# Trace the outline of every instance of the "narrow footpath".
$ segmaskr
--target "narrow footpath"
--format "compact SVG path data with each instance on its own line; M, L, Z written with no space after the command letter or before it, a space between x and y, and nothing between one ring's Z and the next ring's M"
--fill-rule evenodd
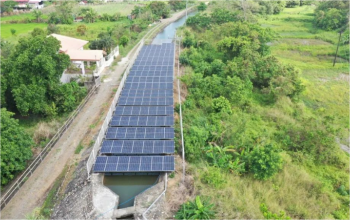
M106 103L110 105L109 101L114 92L115 87L121 76L127 66L128 62L115 67L114 71L108 71L107 78L101 84L97 93L93 95L75 119L69 128L60 139L43 161L8 204L1 212L1 219L23 219L37 207L41 206L50 188L62 172L64 168L71 160L74 155L74 151L84 136L89 130L90 125L92 125L97 118L101 117L100 113ZM184 16L185 11L177 12L170 18L162 20L162 23L170 23ZM134 50L134 49L127 55L128 61L131 56Z

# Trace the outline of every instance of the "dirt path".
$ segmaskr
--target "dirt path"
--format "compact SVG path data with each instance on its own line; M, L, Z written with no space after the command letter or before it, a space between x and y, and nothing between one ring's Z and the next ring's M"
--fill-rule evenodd
M57 178L74 155L74 152L79 143L87 132L89 132L89 127L100 117L101 109L103 109L106 104L111 105L108 102L114 93L113 89L115 89L122 74L126 67L128 62L123 63L125 64L110 68L115 70L106 70L104 80L97 93L92 96L83 109L75 119L70 127L61 138L28 180L21 188L9 203L1 212L1 219L24 219L26 215L30 214L35 207L41 206L46 194ZM171 22L176 20L183 16L184 12L183 11L174 14L171 18L165 19L161 22ZM126 56L129 57L133 50Z

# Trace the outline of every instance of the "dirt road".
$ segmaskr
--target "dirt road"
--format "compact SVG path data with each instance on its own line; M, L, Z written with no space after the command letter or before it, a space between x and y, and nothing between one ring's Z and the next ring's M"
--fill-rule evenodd
M123 64L112 68L115 69L105 71L104 81L101 85L97 93L92 96L83 109L75 119L71 126L64 134L44 160L34 172L4 209L1 212L1 219L23 219L35 209L33 208L40 207L49 189L61 173L66 165L74 156L74 152L79 143L87 132L96 119L100 117L101 110L106 104L109 106L110 97L114 94L113 89L115 89L117 83L126 67L128 62ZM161 22L171 22L176 20L183 16L184 12L183 11L174 14L171 18L165 19ZM129 53L127 57L130 57L131 53Z

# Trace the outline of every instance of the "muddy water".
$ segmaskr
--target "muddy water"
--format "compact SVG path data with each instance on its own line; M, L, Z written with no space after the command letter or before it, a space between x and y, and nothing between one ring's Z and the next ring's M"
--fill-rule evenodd
M128 175L109 176L105 175L104 180L104 185L110 189L119 196L119 208L123 208L133 206L134 202L134 197L150 187L155 184L158 179L158 175L140 175L126 176Z

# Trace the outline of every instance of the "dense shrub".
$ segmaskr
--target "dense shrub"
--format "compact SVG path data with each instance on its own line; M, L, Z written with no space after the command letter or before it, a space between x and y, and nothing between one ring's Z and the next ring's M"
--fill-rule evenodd
M272 145L265 145L267 146L259 147L255 147L249 156L249 168L252 172L253 173L255 178L265 180L271 177L281 169L282 165L282 159L278 152L278 150Z
M14 178L15 174L25 169L27 160L31 158L32 154L31 147L34 144L31 138L19 125L18 120L11 118L14 114L8 111L4 107L1 110L1 172L1 186L5 185Z
M348 19L349 7L349 1L327 1L320 3L316 9L315 10L315 22L316 26L326 30L334 30L342 27L347 25L346 24Z

